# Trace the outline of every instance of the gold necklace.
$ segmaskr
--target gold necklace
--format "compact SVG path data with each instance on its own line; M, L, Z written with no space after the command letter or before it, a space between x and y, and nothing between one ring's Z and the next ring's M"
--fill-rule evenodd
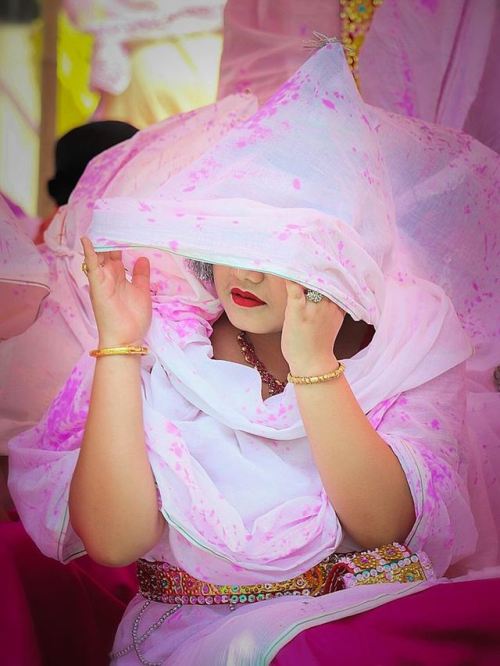
M282 393L286 385L286 384L277 379L266 367L257 356L254 345L249 340L245 331L241 331L238 335L237 338L242 354L245 359L252 367L256 368L260 375L263 383L264 383L268 386L270 396Z

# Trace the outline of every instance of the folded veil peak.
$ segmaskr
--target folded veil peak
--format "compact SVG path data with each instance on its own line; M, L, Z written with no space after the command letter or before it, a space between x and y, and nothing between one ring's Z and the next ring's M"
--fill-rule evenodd
M315 50L322 48L328 44L342 43L337 37L333 36L329 36L321 32L317 31L312 32L313 37L308 40L304 40L303 44L305 48ZM344 49L346 51L352 51L351 47L345 46Z
M322 217L325 239L334 227L343 226L345 236L333 239L334 247L329 247L324 258L349 253L348 247L355 243L354 254L365 253L385 272L392 263L394 215L390 187L376 135L345 60L341 44L330 42L313 56L267 103L248 119L237 126L216 145L153 194L152 199L164 201L165 212L172 207L168 222L172 233L177 220L186 231L191 222L199 233L200 251L214 244L216 221L227 217L223 246L229 257L234 254L230 246L238 243L236 224L243 222L239 217L254 218L256 232L274 242L273 234L282 221L260 218L261 206L267 206L281 212L292 211L294 222L304 228L315 225L317 216ZM204 257L202 253L183 250L183 238L170 238L157 228L155 245L172 251L172 240L180 255ZM111 199L94 214L94 223L102 217L102 209L113 210ZM324 271L323 262L307 267L310 274ZM216 201L226 201L225 215L218 215ZM342 256L337 267L349 267L353 261ZM291 225L277 236L280 241L293 232ZM119 231L108 218L108 235ZM297 218L299 210L303 210L299 224ZM150 222L152 236L156 232Z

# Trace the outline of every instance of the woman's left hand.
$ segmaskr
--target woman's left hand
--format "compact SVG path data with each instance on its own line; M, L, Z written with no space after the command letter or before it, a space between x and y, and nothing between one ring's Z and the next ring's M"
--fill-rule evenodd
M309 375L324 374L336 368L336 361L333 351L335 341L342 324L345 313L340 307L325 297L318 303L308 301L303 287L296 283L287 280L287 302L281 340L282 352L290 368L291 373L297 375Z

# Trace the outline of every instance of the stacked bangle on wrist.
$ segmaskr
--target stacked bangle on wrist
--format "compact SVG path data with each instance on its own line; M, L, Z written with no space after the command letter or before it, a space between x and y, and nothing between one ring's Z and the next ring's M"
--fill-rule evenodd
M149 347L142 345L128 345L124 346L109 347L94 349L89 352L90 356L97 358L105 356L124 355L139 355L141 356L149 354Z
M338 367L334 370L325 374L320 375L308 376L296 376L289 373L287 377L287 381L294 384L315 384L324 382L336 379L342 375L345 370L345 365L340 361Z

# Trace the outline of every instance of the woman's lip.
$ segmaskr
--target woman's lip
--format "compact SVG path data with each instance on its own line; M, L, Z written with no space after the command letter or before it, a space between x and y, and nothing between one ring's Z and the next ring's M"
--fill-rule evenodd
M236 288L231 289L231 295L233 302L237 305L241 307L255 307L265 305L265 303L249 292L246 292Z

